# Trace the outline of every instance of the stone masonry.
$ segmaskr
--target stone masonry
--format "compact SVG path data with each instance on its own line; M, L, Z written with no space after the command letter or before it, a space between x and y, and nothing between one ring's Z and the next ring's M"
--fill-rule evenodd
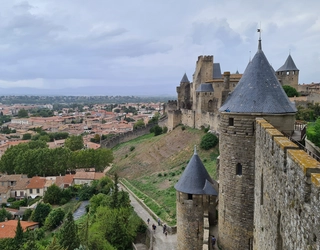
M259 250L305 249L310 250L320 250L320 164L288 139L270 124L263 119L257 119L256 135L255 162L255 194L254 217L254 249Z

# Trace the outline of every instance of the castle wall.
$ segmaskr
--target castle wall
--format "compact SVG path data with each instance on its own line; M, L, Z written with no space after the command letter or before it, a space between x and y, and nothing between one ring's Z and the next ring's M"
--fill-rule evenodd
M179 110L169 110L167 114L168 117L166 126L168 127L168 131L172 131L174 128L180 124L181 124L181 111Z
M270 124L263 119L257 119L256 127L255 170L255 194L254 217L254 249L258 250L263 249L273 250L286 249L303 249L314 250L319 249L320 243L320 177L320 167L319 163L285 137Z
M188 199L188 194L183 193L177 191L177 200L176 204L177 210L177 250L184 250L188 249L197 250L202 250L203 244L204 219L203 218L204 211L203 202L203 195L192 195L192 199Z

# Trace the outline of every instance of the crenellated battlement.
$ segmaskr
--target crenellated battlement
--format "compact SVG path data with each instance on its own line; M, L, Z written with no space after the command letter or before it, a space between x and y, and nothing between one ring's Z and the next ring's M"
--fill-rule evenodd
M319 227L320 221L320 163L310 156L271 125L263 119L259 118L256 121L255 174L255 205L254 210L255 242L254 249L274 249L270 246L275 246L281 243L289 249L316 249L320 244L320 231Z

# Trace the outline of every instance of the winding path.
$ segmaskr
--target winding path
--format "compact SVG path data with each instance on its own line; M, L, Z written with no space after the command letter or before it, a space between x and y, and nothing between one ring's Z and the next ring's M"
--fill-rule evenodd
M152 217L142 206L129 192L131 203L131 204L134 208L135 212L137 213L140 218L146 222L147 222L148 217L150 219L149 226L148 224L150 230L152 231L152 227L151 229L152 224L153 224L157 225L157 228L155 232L152 232L153 240L153 250L174 250L176 249L176 245L177 239L176 234L170 235L172 234L167 234L169 235L165 236L162 231L164 229L160 226L159 228L158 224ZM141 250L147 248L142 248L144 246L142 246L137 249Z

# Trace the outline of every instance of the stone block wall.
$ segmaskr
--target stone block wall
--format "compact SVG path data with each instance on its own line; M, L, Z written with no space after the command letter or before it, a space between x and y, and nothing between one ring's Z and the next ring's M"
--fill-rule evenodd
M220 113L220 131L219 142L220 156L219 179L219 212L218 216L219 230L219 237L218 244L221 249L231 250L236 249L251 249L253 242L254 186L254 155L255 144L254 129L253 125L255 121L255 117L250 115L243 115L232 113Z
M264 119L257 119L256 128L255 169L255 193L254 216L254 249L258 250L269 249L267 250L296 249L318 250L320 245L320 164L287 138Z
M177 250L184 250L189 249L198 250L202 250L203 242L204 220L203 214L204 216L203 195L193 195L191 200L187 193L178 192L178 190L176 194L177 200L176 204L177 214Z

